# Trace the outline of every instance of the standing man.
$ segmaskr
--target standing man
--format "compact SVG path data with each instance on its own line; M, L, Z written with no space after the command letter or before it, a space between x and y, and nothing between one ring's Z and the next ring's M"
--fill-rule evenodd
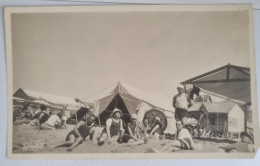
M179 85L177 86L178 94L173 97L173 102L172 104L175 109L175 119L177 120L181 120L182 123L185 127L187 124L188 110L186 109L192 105L191 100L188 94L186 93L185 92L184 87L181 85Z

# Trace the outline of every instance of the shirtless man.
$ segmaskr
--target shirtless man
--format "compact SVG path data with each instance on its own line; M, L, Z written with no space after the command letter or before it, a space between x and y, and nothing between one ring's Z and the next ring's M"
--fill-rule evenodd
M78 122L72 131L70 131L66 137L65 141L66 142L62 144L55 147L67 146L65 145L70 145L70 146L67 150L67 151L71 151L77 146L85 141L88 136L91 138L94 134L93 126L94 126L96 118L94 115L90 115L87 119L86 122L84 121L83 120Z

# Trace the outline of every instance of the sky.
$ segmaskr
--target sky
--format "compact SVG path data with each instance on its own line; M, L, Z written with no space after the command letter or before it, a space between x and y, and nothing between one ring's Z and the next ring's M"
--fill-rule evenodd
M122 12L98 13L94 12L84 13L26 13L12 14L11 20L12 28L13 78L13 86L14 92L19 88L64 96L83 98L120 81L127 84L143 90L163 93L172 98L176 92L176 85L180 82L225 65L228 63L239 66L249 67L249 38L248 15L247 11L225 12L200 12Z

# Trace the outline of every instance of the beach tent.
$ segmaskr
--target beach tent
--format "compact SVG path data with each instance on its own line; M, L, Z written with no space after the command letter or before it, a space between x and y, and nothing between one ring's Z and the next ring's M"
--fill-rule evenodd
M48 102L45 101L40 99L36 99L38 100L33 100L28 103L32 103L40 105L51 106Z
M204 92L212 95L216 95L223 98L234 101L240 104L250 104L251 102L251 98L250 77L250 69L246 67L235 66L230 64L229 64L227 65L226 65L211 71L205 73L182 82L180 83L185 85L189 84L193 84L194 86L198 87L202 90L206 90Z
M167 125L165 133L172 133L176 131L175 127L174 110L172 106L171 99L165 95L160 93L148 92L119 82L108 87L88 97L85 97L83 100L90 103L94 103L94 114L100 118L101 124L105 122L109 117L114 108L119 108L123 113L123 118L126 123L130 121L130 116L135 113L138 117L137 122L141 122L146 112L153 109L163 112L167 119Z
M18 98L19 98L31 101L40 100L50 103L52 106L57 107L61 107L69 105L75 106L79 106L82 105L78 103L73 99L75 98L66 97L50 94L38 92L33 91L29 90L25 90L25 89L20 88L14 93L13 97Z
M207 124L201 125L207 128L209 130L217 130L222 132L239 133L243 131L244 131L245 118L243 117L245 116L244 112L239 106L239 105L233 102L227 101L223 101L225 102L200 102L194 103L189 109L188 107L189 114L200 111L204 113L205 113L206 123Z

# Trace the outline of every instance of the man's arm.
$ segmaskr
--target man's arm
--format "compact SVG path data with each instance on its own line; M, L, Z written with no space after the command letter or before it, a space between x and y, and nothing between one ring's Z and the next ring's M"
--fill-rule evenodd
M186 98L188 102L188 107L191 107L192 106L192 102L188 94L186 92L185 96L186 94Z
M173 98L172 106L175 108L176 108L175 104L176 104L177 95L176 94Z
M111 138L110 129L112 123L112 119L108 119L106 122L106 131L108 139L109 142Z
M81 136L78 130L79 127L85 123L83 121L79 121L75 126L73 130L74 133L80 137L81 137Z

